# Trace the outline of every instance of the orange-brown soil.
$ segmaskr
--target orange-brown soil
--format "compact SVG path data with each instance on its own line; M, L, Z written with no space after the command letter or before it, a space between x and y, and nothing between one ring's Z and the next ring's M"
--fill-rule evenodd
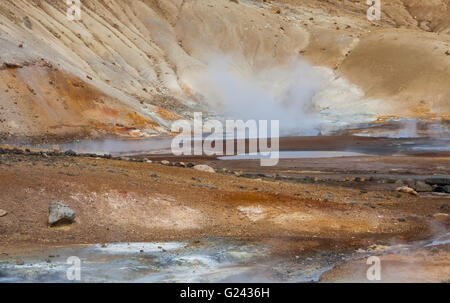
M427 238L436 232L433 214L438 212L445 200L397 193L389 189L364 191L360 189L334 184L303 184L268 178L260 179L240 177L230 174L200 172L193 169L110 159L60 156L16 155L7 154L0 157L0 208L9 211L7 215L0 218L0 252L7 252L58 245L91 243L194 239L220 236L266 242L272 244L278 254L293 254L317 249L359 247L379 242L406 241ZM48 205L55 201L63 201L73 207L77 214L77 222L73 225L56 228L47 227Z

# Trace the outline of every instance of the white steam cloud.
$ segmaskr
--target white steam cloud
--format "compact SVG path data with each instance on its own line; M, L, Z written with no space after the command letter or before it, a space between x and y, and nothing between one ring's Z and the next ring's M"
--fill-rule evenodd
M251 73L246 72L233 65L230 58L219 60L214 60L209 65L207 76L203 81L204 87L203 91L209 103L214 105L219 113L226 118L248 120L280 120L281 135L288 134L317 135L320 131L320 117L312 101L317 92L323 88L324 78L304 61L295 61L287 66L270 68Z
M336 77L330 69L314 67L302 60L294 59L283 65L254 71L244 65L240 66L231 57L223 56L217 56L208 62L208 71L202 79L199 91L204 95L207 101L219 114L228 119L257 120L280 120L280 135L315 135L353 123L372 120L375 116L368 114L367 100L363 101L364 94L361 90L344 79Z

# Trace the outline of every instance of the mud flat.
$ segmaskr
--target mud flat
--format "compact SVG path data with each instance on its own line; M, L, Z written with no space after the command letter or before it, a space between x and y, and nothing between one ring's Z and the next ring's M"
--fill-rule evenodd
M66 272L71 267L67 263L68 258L76 256L80 259L81 271L81 281L86 282L265 282L304 282L317 281L321 273L330 268L330 264L341 262L344 255L339 253L323 252L307 257L301 256L278 258L272 255L268 245L253 242L232 240L225 238L211 238L194 241L127 243L114 243L79 246L72 246L41 250L33 252L22 258L24 264L19 265L7 259L1 262L0 271L0 282L68 282Z

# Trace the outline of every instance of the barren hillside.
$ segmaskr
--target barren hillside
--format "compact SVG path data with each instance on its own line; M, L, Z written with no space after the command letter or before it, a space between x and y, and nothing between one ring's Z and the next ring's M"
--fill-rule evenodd
M2 138L56 139L115 134L138 136L167 133L171 122L183 116L189 117L195 108L214 111L214 101L207 97L207 86L203 81L212 57L230 56L242 74L250 75L261 70L289 64L290 60L303 58L312 65L327 67L335 78L344 79L364 93L355 102L363 103L362 110L379 117L387 115L426 118L449 118L450 107L450 0L383 0L381 21L367 21L365 1L312 0L256 1L202 0L83 0L81 21L69 21L66 17L67 4L61 0L3 0L0 4L0 131ZM346 112L346 97L321 102L323 107L334 107Z

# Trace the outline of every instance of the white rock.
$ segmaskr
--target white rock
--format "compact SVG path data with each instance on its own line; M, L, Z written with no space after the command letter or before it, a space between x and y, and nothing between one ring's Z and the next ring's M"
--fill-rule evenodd
M73 223L76 215L74 210L72 209L67 205L61 202L53 202L55 203L51 203L49 207L49 212L48 223L51 227L52 226L62 223Z
M215 173L215 170L211 167L207 165L197 165L193 167L194 169L205 172Z
M418 194L415 190L407 186L402 186L404 187L400 187L396 189L397 191L410 194L415 195L417 196Z

